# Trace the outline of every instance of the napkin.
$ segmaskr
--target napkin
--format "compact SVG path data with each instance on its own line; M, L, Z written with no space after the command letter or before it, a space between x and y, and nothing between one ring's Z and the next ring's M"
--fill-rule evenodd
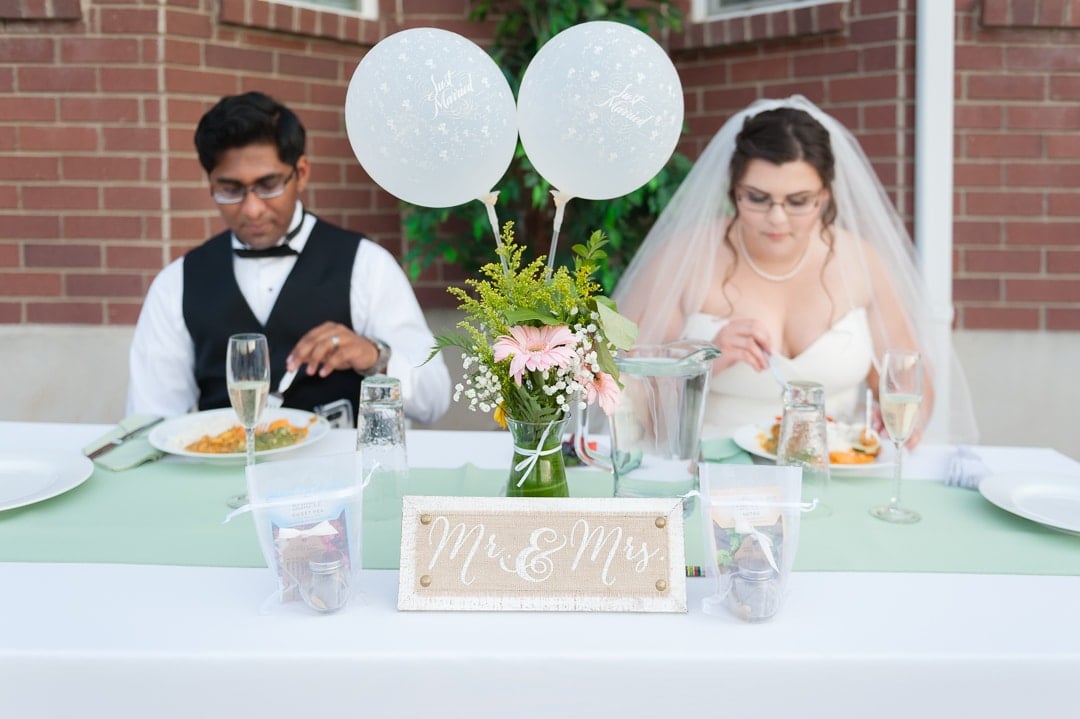
M970 446L960 445L950 460L945 484L971 489L977 489L981 480L992 473L990 469Z
M702 439L701 446L702 457L708 462L735 464L752 464L753 460L750 454L741 448L730 438Z
M106 452L93 461L101 467L114 471L126 470L160 458L164 454L149 443L148 430L126 440L120 445ZM83 448L84 454L88 454L126 433L151 422L159 418L153 415L137 414L123 418L116 427L92 442Z

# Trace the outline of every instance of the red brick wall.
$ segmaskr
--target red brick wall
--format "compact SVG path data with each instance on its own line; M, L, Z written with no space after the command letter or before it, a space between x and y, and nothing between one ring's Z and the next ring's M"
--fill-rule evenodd
M260 88L296 108L307 127L314 170L305 200L326 219L359 229L399 254L401 240L396 200L374 186L354 158L345 133L342 110L348 81L366 49L386 35L412 25L434 25L465 31L465 0L434 3L404 2L405 6L437 8L395 16L395 2L384 2L378 22L259 0L93 0L81 3L61 0L0 0L0 323L134 323L147 286L162 266L222 228L194 152L192 137L197 118L222 95ZM425 282L440 289L444 283L437 268Z
M993 328L1080 330L1080 2L1063 0L971 0L957 3L955 221L956 254L954 291L961 324L972 329Z
M379 39L406 26L437 25L488 42L491 28L465 22L467 0L382 0L377 22L254 0L0 0L0 323L132 323L146 287L160 268L220 228L190 141L195 121L221 94L265 89L296 108L308 127L315 174L306 198L311 208L333 221L364 231L394 252L402 251L396 200L374 186L352 156L341 112L347 84L364 51ZM966 327L1080 329L1080 58L1080 3L1048 0L957 0L956 293L959 325ZM740 20L688 24L684 32L665 38L684 81L689 132L680 149L693 157L730 113L758 97L803 93L853 128L909 224L912 216L915 0L854 0ZM448 304L442 287L461 272L437 266L417 284L422 302Z

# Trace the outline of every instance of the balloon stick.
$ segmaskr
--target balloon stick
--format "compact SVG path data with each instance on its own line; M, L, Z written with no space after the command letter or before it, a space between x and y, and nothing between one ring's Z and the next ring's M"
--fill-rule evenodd
M552 189L551 193L553 197L555 205L552 239L547 262L547 272L550 277L553 268L558 241L564 214L565 205L573 196L568 193L558 190Z
M500 191L492 191L477 198L486 205L488 218L493 230L497 248L500 250L499 255L503 270L505 275L509 275L508 263L505 254L501 251L503 247L501 238L501 234L497 216L495 209L495 205Z

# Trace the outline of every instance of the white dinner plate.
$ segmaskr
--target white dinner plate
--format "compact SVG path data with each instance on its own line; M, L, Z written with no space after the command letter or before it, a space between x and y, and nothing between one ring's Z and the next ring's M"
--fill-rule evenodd
M744 425L736 430L732 438L738 446L752 455L775 462L776 455L763 449L758 440L758 436L767 432L754 425ZM878 469L892 466L890 446L883 442L881 452L874 462L863 464L842 464L830 463L830 474L866 474L870 471L876 475Z
M205 435L213 436L239 424L235 412L230 407L189 414L167 420L153 428L148 436L148 440L153 447L174 455L203 459L221 460L244 459L246 453L233 453L215 454L189 451L185 448ZM297 443L286 447L257 451L255 456L260 457L284 453L316 442L328 434L330 427L325 419L310 412L287 408L267 410L260 424L266 424L281 418L287 419L291 425L308 427L308 434Z
M46 450L1 450L0 455L0 511L25 506L51 498L77 487L90 477L94 468L93 462L79 452Z
M979 490L983 497L1000 508L1024 518L1055 528L1080 534L1080 476L1032 471L989 475L980 481Z

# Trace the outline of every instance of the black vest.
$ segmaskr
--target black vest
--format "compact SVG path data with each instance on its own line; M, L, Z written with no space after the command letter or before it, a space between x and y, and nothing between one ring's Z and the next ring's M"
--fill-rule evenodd
M225 363L228 337L235 333L256 332L266 334L271 356L271 389L275 388L285 370L285 359L300 338L311 329L325 321L333 321L352 327L350 304L351 274L361 237L318 220L286 280L264 327L256 319L239 289L233 271L233 251L229 231L219 234L187 254L183 264L183 318L194 343L195 357L194 373L199 390L199 410L230 407L227 390ZM348 399L356 412L362 376L351 370L335 371L325 378L307 375L304 367L285 394L285 406L311 411L315 406L343 398Z

